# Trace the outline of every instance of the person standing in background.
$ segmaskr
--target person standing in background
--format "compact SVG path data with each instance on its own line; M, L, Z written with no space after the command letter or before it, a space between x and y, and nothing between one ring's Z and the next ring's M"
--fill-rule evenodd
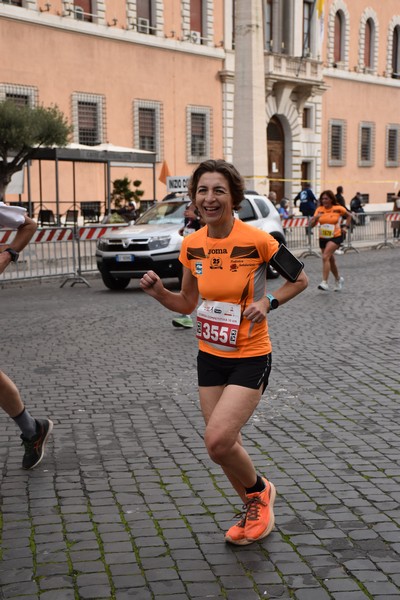
M302 185L302 190L298 193L294 199L294 206L296 206L296 203L299 199L299 209L303 216L313 216L317 205L317 200L312 190L309 182L304 182Z
M392 221L391 225L392 227L393 232L393 236L396 240L400 239L400 220L396 221ZM400 190L397 194L394 199L393 212L398 213L400 213Z

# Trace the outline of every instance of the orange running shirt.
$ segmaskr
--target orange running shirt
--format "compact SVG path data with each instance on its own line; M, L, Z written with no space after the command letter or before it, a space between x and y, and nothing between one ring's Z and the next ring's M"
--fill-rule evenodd
M323 236L326 237L337 237L341 235L341 230L339 225L341 217L346 217L347 213L346 209L340 205L334 205L330 208L326 208L320 205L315 211L314 216L320 215L318 222L321 226L326 224L335 226L332 236Z
M233 229L227 238L220 239L207 237L207 225L183 239L179 261L189 269L198 282L198 287L201 298L205 300L234 303L241 306L241 314L248 304L261 299L265 295L266 285L266 265L278 249L279 243L270 235L235 218ZM236 348L226 350L203 340L199 340L199 350L221 357L236 358L260 356L271 352L271 345L268 333L268 324L266 319L261 323L253 323L242 317L239 329Z

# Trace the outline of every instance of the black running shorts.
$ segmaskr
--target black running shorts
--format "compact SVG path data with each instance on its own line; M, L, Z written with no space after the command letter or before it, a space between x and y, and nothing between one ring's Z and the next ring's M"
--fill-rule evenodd
M198 385L202 387L228 385L237 385L253 389L259 389L261 385L263 393L267 387L271 366L271 353L260 356L245 358L231 358L219 357L199 350L197 359L198 371Z
M324 250L328 242L333 242L339 247L343 242L344 240L343 235L331 238L319 238L319 247Z

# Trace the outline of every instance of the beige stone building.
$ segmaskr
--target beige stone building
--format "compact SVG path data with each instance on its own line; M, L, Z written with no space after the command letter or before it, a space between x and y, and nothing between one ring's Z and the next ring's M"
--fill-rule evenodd
M358 190L372 203L386 203L400 187L399 169L400 165L399 144L400 114L400 3L395 0L334 0L326 3L325 12L325 29L322 58L324 67L323 76L327 90L322 97L322 186L330 187L343 184L346 199L350 200Z
M73 124L73 143L93 146L104 143L151 151L156 154L155 194L151 169L140 167L113 167L112 176L141 180L145 199L162 198L168 189L159 177L165 160L171 175L188 176L196 164L208 157L234 159L251 185L266 193L269 186L290 199L299 191L301 180L309 180L315 193L343 184L347 201L360 190L371 203L384 203L398 187L399 158L400 42L400 8L398 0L237 0L236 16L232 0L3 0L0 4L0 47L3 58L0 67L0 99L10 98L23 103L57 104ZM59 168L60 209L63 214L75 202L98 200L105 206L104 165L62 163ZM35 206L55 207L54 164L33 161L29 175L29 191ZM250 96L251 81L259 91L265 85L265 101ZM22 195L8 194L7 201L28 200L27 177ZM258 130L254 139L249 139L248 128Z

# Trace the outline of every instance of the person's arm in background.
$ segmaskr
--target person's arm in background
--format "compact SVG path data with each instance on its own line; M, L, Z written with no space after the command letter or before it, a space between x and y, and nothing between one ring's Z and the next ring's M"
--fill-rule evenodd
M0 273L2 273L12 261L12 257L10 253L5 251L8 248L12 249L19 253L26 247L32 238L37 228L37 223L32 219L26 216L23 224L18 227L17 232L11 243L6 245L0 253Z

